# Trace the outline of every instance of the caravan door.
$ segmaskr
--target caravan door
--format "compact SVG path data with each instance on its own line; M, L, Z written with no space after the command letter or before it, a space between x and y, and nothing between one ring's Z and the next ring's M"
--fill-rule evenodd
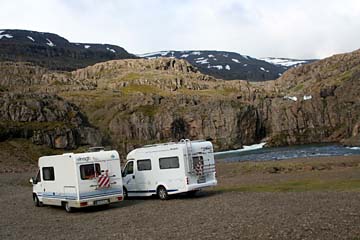
M152 192L150 191L154 189L149 189L151 188L152 170L151 160L149 159L138 159L140 160L136 160L136 187L137 191L143 192Z
M134 161L128 161L123 171L123 183L126 188L128 192L128 193L132 193L136 191L136 179L134 171Z

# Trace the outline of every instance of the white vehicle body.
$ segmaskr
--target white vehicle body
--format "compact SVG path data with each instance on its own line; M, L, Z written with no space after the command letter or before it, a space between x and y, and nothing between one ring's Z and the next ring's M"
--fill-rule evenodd
M40 157L38 162L39 170L36 178L31 179L33 186L33 197L35 205L39 206L43 204L50 205L65 206L66 211L71 211L71 209L96 205L103 205L123 200L123 187L122 183L120 161L118 151L98 151L100 152L71 153L60 155L48 156Z
M163 199L158 189L164 187L166 196L168 195L187 192L193 192L208 187L215 186L217 183L215 169L215 163L212 143L208 141L198 141L182 140L178 143L169 143L145 146L131 151L127 156L127 163L123 171L123 178L124 188L128 196L148 196L158 194L161 199Z

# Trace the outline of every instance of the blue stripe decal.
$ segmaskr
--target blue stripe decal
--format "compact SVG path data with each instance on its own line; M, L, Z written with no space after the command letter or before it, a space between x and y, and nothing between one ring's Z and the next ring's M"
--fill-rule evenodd
M93 198L107 196L118 195L123 193L122 189L115 189L107 190L108 189L94 192L80 193L80 199ZM37 196L46 198L57 199L76 200L77 200L77 198L76 194L74 194L68 195L70 194L65 195L60 193L48 192L39 192L38 191Z
M45 193L37 193L38 196L41 197L56 199L64 199L71 200L75 200L78 198L74 195L64 195L47 192L43 192Z
M141 191L128 191L128 193L156 193L156 190L143 190ZM167 190L167 192L174 192L179 190L177 189L171 189Z
M122 191L115 191L117 192L105 193L93 194L84 196L80 195L80 199L92 198L104 196L108 196L122 194Z
M156 190L144 190L142 191L128 191L128 193L156 193Z

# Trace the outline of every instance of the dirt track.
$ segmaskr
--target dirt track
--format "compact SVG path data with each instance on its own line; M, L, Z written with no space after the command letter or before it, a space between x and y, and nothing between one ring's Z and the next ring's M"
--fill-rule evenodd
M32 173L13 173L9 174L0 174L0 203L2 207L0 222L0 239L169 239L307 239L358 239L360 235L360 192L300 192L278 193L228 192L224 193L212 191L207 191L194 198L180 196L168 201L162 201L152 198L128 200L112 206L108 209L86 209L70 214L58 207L47 207L37 208L32 206L31 195L31 187L27 185L27 180Z

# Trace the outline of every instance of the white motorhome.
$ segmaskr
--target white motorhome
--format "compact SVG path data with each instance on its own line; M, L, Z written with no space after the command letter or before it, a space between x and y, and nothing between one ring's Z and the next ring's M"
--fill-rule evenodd
M178 143L169 143L145 146L131 151L127 156L127 163L123 171L124 196L143 196L158 195L160 199L164 200L168 198L168 195L187 192L194 193L198 190L208 187L217 185L215 169L215 163L212 143L208 141L192 141L188 140L182 140Z
M38 162L39 170L36 177L29 180L33 185L33 199L35 206L50 205L64 206L67 212L71 212L73 208L77 208L100 205L105 205L123 200L123 188L119 155L117 151L102 151L81 153L68 153L60 155L48 156L40 157Z

